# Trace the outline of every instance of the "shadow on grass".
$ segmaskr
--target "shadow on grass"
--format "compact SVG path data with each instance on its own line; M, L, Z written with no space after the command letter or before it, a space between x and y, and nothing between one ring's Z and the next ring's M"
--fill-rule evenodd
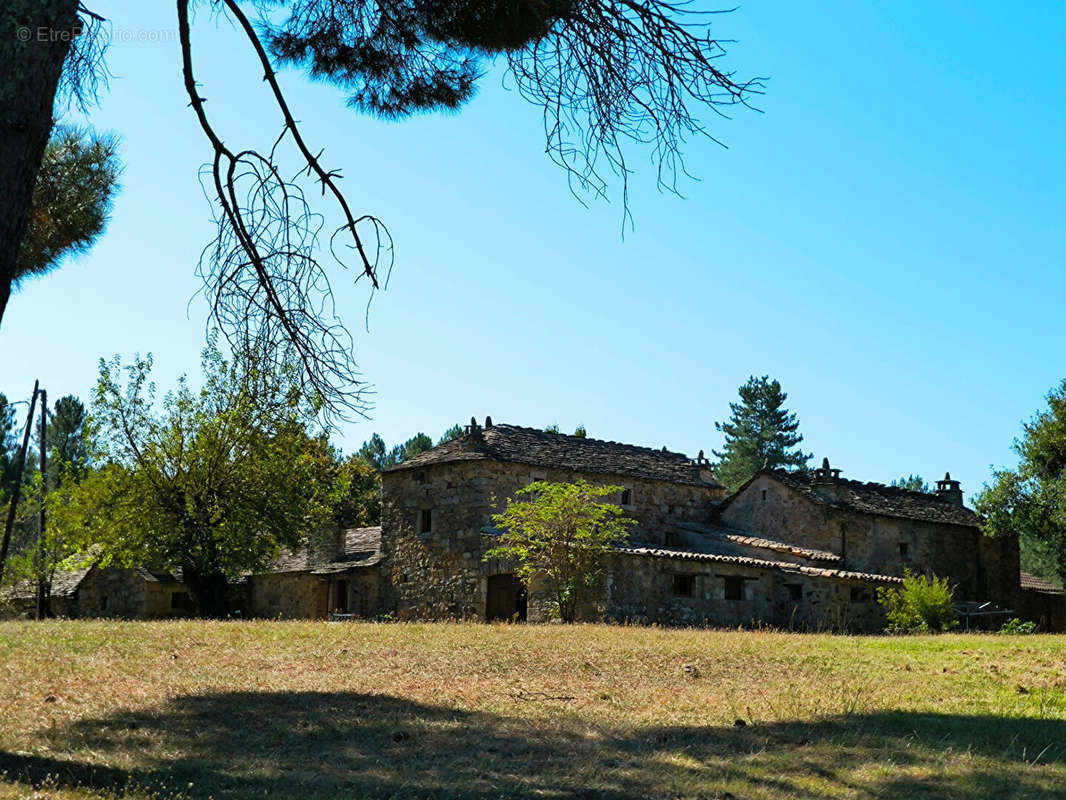
M38 735L53 755L49 757L0 752L0 769L9 781L36 785L47 779L54 785L119 795L134 789L173 797L466 797L484 800L506 797L709 798L793 797L980 798L1066 797L1066 721L884 712L811 722L782 722L733 727L602 727L564 709L548 720L465 711L373 694L315 692L237 693L179 696L158 709L85 720Z

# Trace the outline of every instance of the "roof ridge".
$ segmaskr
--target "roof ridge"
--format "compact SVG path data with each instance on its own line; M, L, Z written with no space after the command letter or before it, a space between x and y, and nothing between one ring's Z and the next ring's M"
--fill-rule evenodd
M646 451L647 453L661 456L665 455L680 458L691 461L686 453L645 446L610 440L601 439L589 436L581 437L561 432L549 431L537 428L506 423L494 423L491 428L483 428L483 432L499 427L503 427L542 435L557 436L570 440L574 440L578 442L584 442L606 444L638 451Z

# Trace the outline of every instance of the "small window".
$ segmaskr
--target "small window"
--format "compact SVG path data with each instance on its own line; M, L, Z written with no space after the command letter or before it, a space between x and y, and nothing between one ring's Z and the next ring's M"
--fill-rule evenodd
M414 477L416 483L423 484L427 483L427 476L426 471L420 470L415 472Z
M109 610L109 599L108 595L102 595L100 601L100 606L101 610L105 611Z
M632 497L632 491L628 488L624 488L621 493L621 505L626 506L631 505Z
M680 597L693 597L695 586L695 575L674 574L673 577L673 595Z
M761 498L763 502L767 502L767 491L768 490L764 489L761 492Z
M850 592L850 599L852 603L867 603L871 602L871 594L868 588L864 587L852 586Z
M789 599L794 602L800 602L803 598L803 588L802 584L796 583L786 584L786 588L788 592Z
M189 592L171 592L171 610L185 610L189 609L191 605Z
M421 509L419 516L419 533L425 534L432 531L432 509Z
M905 542L901 542L898 544L900 557L906 559L909 557L909 544Z
M743 578L734 576L726 576L724 578L725 600L739 601L744 599L744 582Z

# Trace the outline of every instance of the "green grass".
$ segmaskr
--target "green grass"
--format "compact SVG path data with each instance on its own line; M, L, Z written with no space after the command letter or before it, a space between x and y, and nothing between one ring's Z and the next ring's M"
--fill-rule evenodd
M48 622L0 625L0 797L422 797L887 798L1066 798L1066 636L947 635L900 638L590 626L507 626L424 624Z

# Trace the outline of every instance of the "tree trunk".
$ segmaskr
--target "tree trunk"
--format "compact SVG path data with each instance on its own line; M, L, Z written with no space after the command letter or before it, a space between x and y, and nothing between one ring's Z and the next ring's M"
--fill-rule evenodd
M213 619L225 618L229 610L227 600L227 593L228 583L225 576L221 574L205 574L186 566L183 570L183 580L189 589L190 595L195 607L195 612L198 617Z
M25 234L30 204L39 168L52 126L52 113L58 84L77 21L78 0L4 0L0 9L0 322L3 316L16 272L19 249Z

